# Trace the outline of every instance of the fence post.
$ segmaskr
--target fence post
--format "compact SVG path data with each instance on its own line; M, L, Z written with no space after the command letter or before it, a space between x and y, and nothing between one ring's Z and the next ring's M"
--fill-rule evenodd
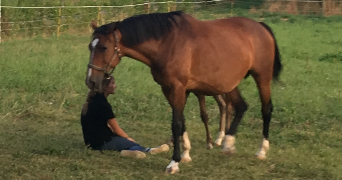
M233 17L233 12L234 0L231 2L231 17Z
M120 10L119 20L122 21L124 18L123 11L122 13L123 9Z
M147 14L150 14L150 2L148 0L147 10Z
M98 10L97 21L99 27L101 24L101 6L99 6Z
M168 8L168 12L170 12L170 2L168 0L167 4Z
M2 15L1 17L2 10L1 12L2 8L1 0L0 1L0 43L2 43L2 38L1 40L2 34L2 28L1 30L2 22Z
M61 21L61 7L59 7L59 11L58 20L57 33L57 37L61 36L60 35Z
M325 0L322 0L322 15L325 16Z

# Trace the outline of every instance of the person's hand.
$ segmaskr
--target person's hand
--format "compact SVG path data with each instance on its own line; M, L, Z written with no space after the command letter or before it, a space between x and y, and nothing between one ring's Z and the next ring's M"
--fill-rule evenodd
M135 142L135 140L129 137L127 139L130 141Z

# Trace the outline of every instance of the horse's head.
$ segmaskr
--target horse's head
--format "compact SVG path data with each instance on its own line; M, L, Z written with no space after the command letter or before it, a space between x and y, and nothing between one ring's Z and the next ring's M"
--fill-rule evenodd
M92 39L89 45L90 57L87 74L86 80L86 84L88 88L94 90L98 92L102 92L102 82L105 73L111 74L116 66L120 61L121 57L120 46L121 48L120 40L121 36L120 32L116 28L118 22L115 22L98 27L95 21L92 21L91 26L94 30L93 34Z

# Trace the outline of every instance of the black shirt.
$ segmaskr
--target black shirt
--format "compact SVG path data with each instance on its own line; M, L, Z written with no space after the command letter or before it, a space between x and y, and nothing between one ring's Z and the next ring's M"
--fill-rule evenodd
M106 142L110 141L112 136L116 136L107 125L107 121L110 119L115 118L111 105L108 102L104 94L97 93L96 95L91 98L89 103L87 112L85 115L81 115L81 122L84 140L86 145L96 149L102 146Z

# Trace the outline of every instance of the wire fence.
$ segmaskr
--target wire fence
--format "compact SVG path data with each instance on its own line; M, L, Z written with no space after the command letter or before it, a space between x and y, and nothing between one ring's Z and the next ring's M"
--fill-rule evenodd
M237 16L259 15L265 12L272 13L282 13L299 15L300 14L311 14L327 16L332 15L342 15L342 0L214 0L206 1L190 0L186 1L182 0L153 2L135 3L120 5L78 6L53 6L31 7L6 6L2 5L0 0L0 42L7 39L22 37L29 37L37 35L47 35L56 34L58 37L61 33L68 32L85 32L89 31L89 25L91 20L95 20L101 25L110 22L122 20L128 17L139 14L145 14L159 12L168 12L177 10L181 10L201 19L210 19Z

